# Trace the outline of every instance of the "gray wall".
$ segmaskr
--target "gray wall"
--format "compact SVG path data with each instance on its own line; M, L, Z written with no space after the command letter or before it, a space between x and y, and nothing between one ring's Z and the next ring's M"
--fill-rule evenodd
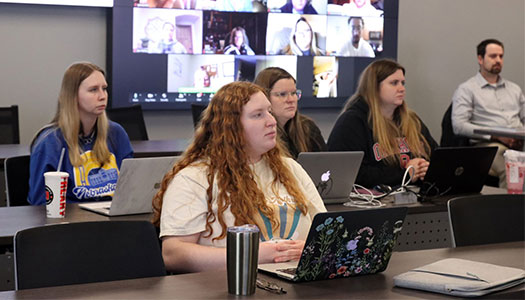
M28 144L36 131L42 126L50 121L56 109L57 97L62 77L64 71L72 62L81 60L90 61L105 68L106 54L106 9L100 8L53 6L18 4L0 4L0 106L19 105L21 144Z
M525 26L524 21L525 5L523 0L400 0L399 22L398 59L407 69L407 102L423 119L437 140L441 135L440 122L443 114L457 85L477 72L475 45L485 37L497 37L505 43L505 62L503 76L525 88ZM56 108L56 99L63 72L73 61L84 60L91 61L105 68L106 54L106 14L111 10L102 8L47 6L13 4L0 4L0 106L19 105L20 109L21 143L29 143L34 133L51 119ZM150 139L190 138L193 131L190 112L145 112L146 123ZM323 134L327 139L339 110L325 109L316 111L304 111L318 122Z

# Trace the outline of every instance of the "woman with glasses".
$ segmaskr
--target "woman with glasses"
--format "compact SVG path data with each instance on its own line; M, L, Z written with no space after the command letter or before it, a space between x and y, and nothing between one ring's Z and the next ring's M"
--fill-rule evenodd
M326 150L326 144L319 129L312 119L299 113L297 109L298 101L301 96L301 91L296 89L296 82L292 75L282 68L276 67L270 67L261 71L257 76L254 83L268 90L272 107L272 112L278 123L278 132L281 140L287 148L291 157L296 158L299 152L317 152Z
M373 62L363 71L355 94L349 98L335 124L328 140L328 147L330 151L363 151L365 155L357 177L356 183L366 187L373 187L380 184L384 184L392 186L400 185L406 170L411 166L412 181L423 179L428 168L431 152L437 145L426 126L413 111L409 109L405 101L405 69L395 61L387 59L381 59Z

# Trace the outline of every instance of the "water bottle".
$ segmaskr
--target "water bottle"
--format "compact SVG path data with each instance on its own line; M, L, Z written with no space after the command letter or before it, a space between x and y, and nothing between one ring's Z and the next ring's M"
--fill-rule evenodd
M248 225L228 227L227 232L227 265L228 293L237 295L250 295L255 293L257 275L260 232L258 226L249 224Z

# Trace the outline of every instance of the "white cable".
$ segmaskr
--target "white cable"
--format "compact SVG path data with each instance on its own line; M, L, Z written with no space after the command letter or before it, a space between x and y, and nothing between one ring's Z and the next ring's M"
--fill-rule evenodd
M412 176L409 171L410 169L414 169L414 175L415 173L415 168L411 165L409 165L406 169L401 183L401 187L406 187L412 180ZM407 174L410 176L407 182L405 182L405 181Z
M405 170L401 184L399 188L389 193L384 193L380 195L375 195L368 189L358 184L354 184L353 189L349 196L349 201L342 204L345 206L361 208L372 208L386 206L382 202L377 200L387 195L393 195L404 192L408 191L408 185L412 180L412 176L410 173L410 169L415 169L411 164ZM367 192L367 194L363 194L356 190L359 188ZM409 176L408 181L406 181L407 175ZM362 200L355 200L360 199Z
M349 201L342 204L345 206L361 208L372 208L381 207L385 205L376 199L386 195L386 194L377 195L373 195L372 191L360 185L354 184L353 189L349 196ZM367 194L363 194L356 190L360 188L367 192ZM363 199L361 200L356 200L352 198Z

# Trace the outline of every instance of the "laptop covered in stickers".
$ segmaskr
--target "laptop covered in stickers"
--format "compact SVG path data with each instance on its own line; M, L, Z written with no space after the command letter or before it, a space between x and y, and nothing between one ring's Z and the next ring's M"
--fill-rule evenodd
M258 269L285 279L297 282L312 281L371 274L381 272L386 269L398 235L402 228L407 211L406 206L389 208L343 211L320 213L314 217L300 260L281 263L259 264Z
M179 157L170 157L127 158L122 161L120 172L116 185L112 201L103 201L78 204L80 208L108 216L116 216L148 213L152 213L152 200L160 187L160 183L167 172L171 169Z

